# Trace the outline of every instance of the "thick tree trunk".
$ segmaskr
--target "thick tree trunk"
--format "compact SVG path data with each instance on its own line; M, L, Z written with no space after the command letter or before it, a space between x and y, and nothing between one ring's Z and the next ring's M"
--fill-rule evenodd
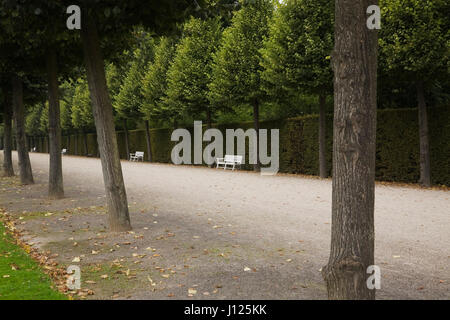
M325 113L326 101L326 96L323 92L319 96L319 172L321 178L327 178L328 174L327 172L326 159L326 117Z
M426 103L425 100L423 82L418 80L417 85L418 113L419 125L420 149L420 179L419 183L425 187L431 187L431 169L430 160L429 139L428 120Z
M151 162L152 162L152 158L151 143L151 138L149 126L149 121L147 120L146 119L145 124L146 141L147 147L148 161Z
M366 8L378 1L364 0L335 0L335 46L333 55L335 108L334 115L333 173L332 190L332 215L331 250L328 265L324 267L322 273L326 282L329 299L375 299L375 291L369 289L366 283L368 276L367 267L374 264L374 199L376 116L377 60L377 30L369 30L366 25Z
M48 83L49 107L48 116L49 140L49 156L50 160L49 175L49 197L53 199L60 199L64 197L62 166L61 143L60 109L59 96L59 90L57 68L57 60L56 53L53 48L48 51L46 56Z
M127 125L127 120L125 119L123 119L123 123L124 135L125 143L126 159L129 160L130 156L129 141L129 137Z
M26 142L25 127L25 113L23 101L23 84L21 79L17 76L13 76L12 80L13 96L13 109L16 132L16 138L17 148L19 163L19 171L20 179L22 184L32 184L34 183L29 155L27 148Z
M87 157L89 155L87 134L83 129L83 137L84 151L84 155Z
M14 173L12 159L12 114L11 101L5 96L4 103L4 124L3 151L4 155L3 166L3 172L4 176L11 177L9 176L14 176Z
M260 171L259 150L259 103L258 99L255 99L253 105L253 116L254 128L256 132L256 164L253 165L255 173Z
M86 8L82 17L82 25L81 34L83 45L86 64L88 82L93 108L93 112L96 128L99 151L102 165L106 196L109 214L109 223L112 231L127 231L131 229L127 198L123 177L118 148L114 122L112 105L110 99L106 82L104 65L100 47L100 43L94 19L89 14Z

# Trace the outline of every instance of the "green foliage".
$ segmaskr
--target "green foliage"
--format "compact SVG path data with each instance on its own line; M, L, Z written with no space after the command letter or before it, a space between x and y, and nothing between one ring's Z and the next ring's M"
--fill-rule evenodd
M262 74L264 88L273 101L279 101L286 104L298 99L299 93L317 94L322 92L329 93L332 89L332 71L330 61L330 57L333 45L334 6L327 0L288 0L276 10L270 25L269 37L265 40L263 49L261 51L264 70Z
M75 129L82 130L88 130L93 128L94 124L90 95L87 82L84 78L79 78L74 84L75 86L72 101L71 108L71 112L72 124Z
M117 73L117 69L110 65L107 71L107 77L108 85L113 97L113 106L117 112L118 119L129 119L138 120L142 118L140 107L142 104L143 99L141 89L142 80L144 75L142 71L153 56L154 46L153 38L144 38L141 44L141 47L134 48L132 59L129 70L128 70L118 91L116 91L119 77ZM113 94L115 90L117 94Z
M25 121L26 131L28 135L40 135L45 133L45 127L43 132L41 124L41 116L43 116L44 112L44 108L45 106L41 103L36 103L28 108L28 111L26 115Z
M210 91L209 97L212 104L224 105L233 107L237 105L250 104L259 99L263 96L260 74L262 70L260 49L263 47L263 39L268 36L268 24L273 11L273 6L270 1L262 0L251 1L245 2L241 10L234 13L231 26L224 31L223 38L220 48L214 58L213 73L213 80L209 87Z
M143 102L139 109L144 115L145 119L150 120L155 119L170 119L172 115L165 107L162 102L167 88L167 72L171 63L172 62L175 50L173 42L170 38L162 37L155 50L155 54L154 61L149 63L142 81L142 88L141 92L143 97Z
M175 114L184 112L192 116L198 116L207 112L212 113L214 111L209 102L208 97L209 90L208 87L211 81L212 67L212 57L219 44L221 33L221 28L218 19L201 20L201 19L192 18L184 24L183 38L177 47L174 60L168 71L167 77L168 85L166 96L163 100L165 107L173 110L170 114Z
M449 72L450 44L449 17L448 13L450 9L449 1L441 0L381 0L380 4L382 11L382 25L379 43L380 47L380 65L394 77L415 81L420 80L427 82L434 79L440 75L447 77Z

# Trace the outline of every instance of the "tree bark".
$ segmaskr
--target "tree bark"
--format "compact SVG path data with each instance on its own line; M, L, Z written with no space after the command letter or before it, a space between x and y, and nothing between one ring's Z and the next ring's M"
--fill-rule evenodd
M59 89L57 67L57 59L55 50L52 48L47 51L46 61L48 81L49 108L48 113L49 147L49 156L50 160L49 175L49 197L52 199L60 199L64 197L62 166L61 143L60 107L59 98Z
M327 178L328 176L326 162L326 116L325 112L326 102L326 96L323 92L319 96L319 172L321 178Z
M428 120L426 103L425 100L423 82L418 80L417 85L418 113L419 125L420 149L420 178L419 182L422 186L427 187L431 187L431 167L430 160L429 139Z
M70 148L70 133L68 133L67 136L67 146L66 146L68 154L72 154L72 152Z
M127 124L127 120L125 119L122 120L124 132L125 145L126 155L126 159L129 160L130 156L129 142L129 138Z
M127 231L131 229L127 198L123 177L115 130L112 105L110 99L106 82L104 64L101 52L100 43L94 19L90 15L88 10L84 7L82 18L81 38L82 38L87 74L89 88L93 107L93 113L96 127L98 144L102 167L108 208L110 229L113 231Z
M254 128L256 132L256 164L253 165L255 173L260 171L259 150L259 103L258 99L255 99L253 105L253 116Z
M25 125L25 113L23 101L23 85L22 80L16 75L12 77L13 99L13 109L16 132L16 138L17 148L19 163L19 170L20 180L22 184L33 184L34 182L29 154L27 148L26 142Z
M87 157L89 155L88 150L88 143L87 134L83 129L83 137L84 151L84 155Z
M332 299L375 299L375 291L369 289L366 283L368 275L366 273L368 266L374 265L374 212L376 113L377 65L377 31L366 28L366 10L369 5L376 4L377 1L367 0L335 0L335 46L333 55L335 108L334 113L334 134L333 159L331 250L328 264L323 269L322 273L327 285L328 297Z
M151 143L151 138L149 126L149 121L147 120L145 121L145 125L146 141L147 145L148 161L151 162L152 162L152 158Z
M78 155L78 131L74 136L74 147L75 155Z
M3 175L7 177L14 176L14 172L12 160L12 113L11 102L5 94L4 105L4 135L3 139L4 139L3 151L4 155L3 168ZM9 92L5 90L4 92Z

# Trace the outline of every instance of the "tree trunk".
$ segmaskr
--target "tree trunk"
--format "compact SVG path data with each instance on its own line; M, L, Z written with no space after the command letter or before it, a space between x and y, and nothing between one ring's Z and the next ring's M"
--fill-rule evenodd
M104 65L100 47L100 43L94 19L90 15L86 7L82 18L82 25L81 34L85 58L88 82L93 108L93 112L96 128L98 145L102 166L109 216L110 229L113 231L127 231L131 229L127 198L123 177L115 130L112 105L110 99L106 82Z
M334 119L333 170L332 190L332 213L331 248L329 260L322 272L327 285L328 297L332 299L375 299L375 291L369 289L366 283L368 276L366 272L369 265L374 265L374 216L376 109L377 67L377 31L368 29L366 25L366 8L375 2L370 0L335 0L335 46L333 55L334 79L334 98L335 102Z
M213 128L212 127L212 119L211 110L208 109L206 113L207 117L207 129Z
M149 126L149 121L147 120L146 119L145 123L146 141L147 145L148 161L151 162L152 162L152 158L151 143L151 138Z
M129 138L127 124L127 120L125 119L123 119L123 123L124 135L125 143L126 159L129 160L130 156L129 142Z
M326 117L325 113L326 101L326 96L323 92L319 96L319 172L321 178L327 178L328 174L327 172L326 159Z
M78 155L78 133L79 132L75 133L74 138L74 149L75 155Z
M259 103L258 99L254 99L253 110L253 116L254 128L256 132L256 164L254 164L254 171L259 173L260 169L259 152Z
M83 137L84 151L84 155L87 157L89 155L88 150L88 143L87 134L83 129Z
M70 133L68 133L67 136L67 145L66 149L67 147L67 152L68 154L72 154L72 152L70 148Z
M12 117L11 102L8 98L7 94L5 94L4 105L4 140L3 151L4 155L3 168L3 174L7 177L14 176L14 173L12 159ZM4 90L5 93L9 91Z
M25 113L23 101L23 85L22 80L16 75L12 77L13 99L13 109L16 132L17 153L18 152L20 180L22 184L34 184L31 165L26 143L25 126Z
M429 143L428 122L427 109L424 94L424 89L422 81L418 81L417 84L418 113L419 125L420 149L420 179L419 183L425 187L431 187L431 173L430 156Z
M49 197L53 199L60 199L64 197L62 166L61 143L60 109L59 96L59 90L57 68L57 59L55 50L52 47L47 53L46 59L48 82L49 107L48 114L49 146L49 156L50 160L49 175Z

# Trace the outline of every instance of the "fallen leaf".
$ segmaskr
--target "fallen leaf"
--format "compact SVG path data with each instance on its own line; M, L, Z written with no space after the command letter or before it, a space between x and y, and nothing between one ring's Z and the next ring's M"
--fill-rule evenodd
M189 288L188 290L188 294L195 295L197 292L198 291L192 288Z

